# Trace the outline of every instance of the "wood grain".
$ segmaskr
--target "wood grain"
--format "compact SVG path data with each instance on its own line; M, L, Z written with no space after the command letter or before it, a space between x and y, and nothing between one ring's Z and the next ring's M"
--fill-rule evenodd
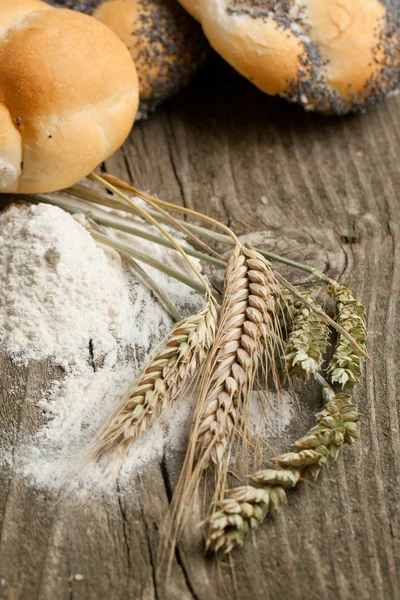
M400 525L399 518L400 474L399 393L400 334L399 307L400 275L400 177L398 148L400 133L400 98L393 98L374 113L340 119L318 117L277 99L267 98L217 60L197 76L189 88L135 127L125 146L103 167L166 199L208 212L273 250L310 262L351 287L368 308L369 352L374 360L366 365L366 377L354 396L362 413L362 438L355 449L346 449L336 465L331 467L315 485L306 486L289 496L289 506L276 518L268 519L255 539L235 554L236 592L228 562L219 567L203 556L200 535L194 520L178 549L168 584L158 571L157 555L160 532L183 457L182 453L167 454L122 488L117 485L106 495L81 503L30 487L5 468L0 475L0 598L6 600L130 600L210 600L224 597L256 600L315 599L400 599ZM6 356L0 355L0 443L16 448L38 425L40 413L24 400L34 397L57 374L51 365L33 364L27 369L15 367ZM284 444L308 427L321 401L313 385L300 393L301 410L285 433Z

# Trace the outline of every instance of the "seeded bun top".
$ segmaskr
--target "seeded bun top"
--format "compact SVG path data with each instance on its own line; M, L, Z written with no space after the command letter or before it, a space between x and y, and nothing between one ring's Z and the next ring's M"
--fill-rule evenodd
M129 49L136 66L139 78L141 110L151 109L186 85L195 71L206 59L209 47L199 26L175 0L109 0L101 4L92 15L107 25L116 33Z

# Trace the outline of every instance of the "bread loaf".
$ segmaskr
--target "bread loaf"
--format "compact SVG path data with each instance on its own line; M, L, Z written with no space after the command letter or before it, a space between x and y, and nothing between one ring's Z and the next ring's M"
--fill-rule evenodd
M181 4L202 24L203 30L214 49L242 74L263 91L272 95L276 94L303 105L306 109L339 114L366 109L375 105L400 85L399 39L398 0L181 0Z
M64 9L55 9L38 0L0 0L0 192L39 193L54 191L72 185L91 171L121 145L131 130L138 104L138 85L136 71L129 52L113 32L91 17Z

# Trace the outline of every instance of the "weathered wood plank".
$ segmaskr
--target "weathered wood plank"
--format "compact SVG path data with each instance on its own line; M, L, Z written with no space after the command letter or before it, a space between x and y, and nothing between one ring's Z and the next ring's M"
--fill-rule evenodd
M399 504L400 490L399 380L396 367L399 363L400 219L398 154L400 99L392 99L375 113L338 120L309 115L276 99L268 99L217 61L212 67L203 70L188 89L134 129L125 147L106 163L105 168L166 199L202 210L229 223L241 233L267 231L254 237L272 250L313 263L350 286L368 308L369 351L374 360L366 365L366 376L355 396L363 416L361 441L355 449L346 449L336 466L330 468L317 484L304 487L289 496L289 505L279 517L268 519L253 542L234 555L238 598L255 600L302 599L399 599L400 542ZM0 599L25 599L191 599L208 600L221 597L225 583L228 597L235 597L229 565L222 563L219 574L214 563L203 558L200 535L194 522L180 545L167 586L158 572L158 547L161 529L184 454L167 455L123 488L110 489L110 494L79 503L32 489L5 470L0 476ZM56 375L50 365L34 365L28 370L14 367L7 358L1 355L0 410L2 441L16 445L37 427L39 416L33 406L23 403ZM298 431L305 431L320 403L316 387L299 391L301 410L283 435L285 447Z

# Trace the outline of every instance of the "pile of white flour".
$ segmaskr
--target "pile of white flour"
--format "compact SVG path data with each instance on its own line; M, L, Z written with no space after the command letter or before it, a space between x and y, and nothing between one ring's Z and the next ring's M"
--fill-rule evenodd
M51 384L41 397L30 399L43 414L43 424L32 440L24 440L12 458L12 466L36 485L43 488L59 486L74 461L87 445L101 424L114 409L121 396L136 375L149 351L159 342L172 326L172 321L151 290L134 275L117 253L98 245L78 219L55 206L40 203L36 206L13 205L0 214L0 345L18 363L48 360L63 367L65 376ZM183 285L154 270L145 268L184 314L193 313L202 305L202 298ZM177 432L188 418L187 406L174 421L174 430L169 433L161 424L155 432L150 432L146 443L142 444L135 465L141 464L178 436ZM118 234L119 239L183 271L185 266L177 253L125 234Z
M42 204L37 206L13 205L0 215L0 342L14 358L23 361L51 358L67 369L73 366L80 368L87 359L89 352L89 342L99 357L116 349L118 343L129 343L129 320L131 316L129 290L118 254L107 252L97 246L90 234L69 214L54 206Z

